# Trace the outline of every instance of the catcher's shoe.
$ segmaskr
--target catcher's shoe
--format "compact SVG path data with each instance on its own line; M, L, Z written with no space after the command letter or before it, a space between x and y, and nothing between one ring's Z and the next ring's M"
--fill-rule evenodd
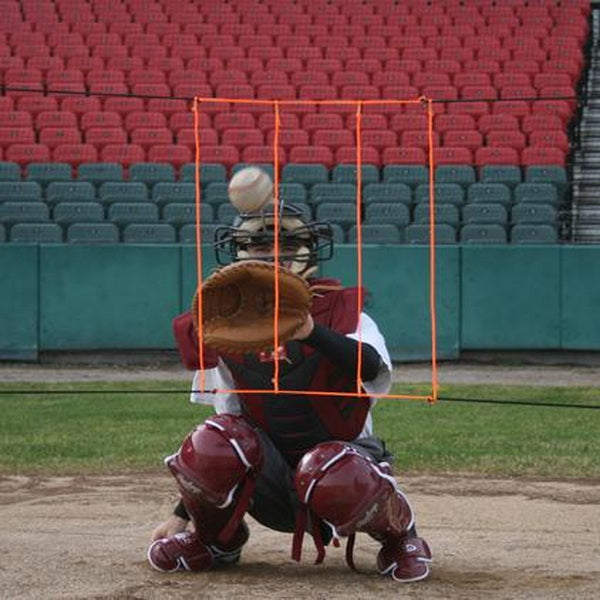
M432 555L428 545L422 538L416 536L408 535L397 541L389 541L383 544L377 558L377 564L381 575L389 575L396 581L403 583L416 582L427 578L431 572L429 566L432 561Z
M161 572L188 571L200 572L208 570L215 566L234 564L239 561L243 545L248 541L249 533L247 526L243 521L231 541L226 546L207 545L200 540L195 532L186 531L167 538L162 538L153 542L148 549L147 556L152 567Z

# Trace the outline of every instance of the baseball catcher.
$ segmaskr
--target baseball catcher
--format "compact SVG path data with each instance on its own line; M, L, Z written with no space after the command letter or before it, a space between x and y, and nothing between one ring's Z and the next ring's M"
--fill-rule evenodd
M243 517L246 511L267 528L292 534L292 558L300 560L304 533L310 534L317 549L317 562L322 562L327 544L338 545L341 537L347 538L346 558L353 569L352 549L356 532L365 532L382 544L376 560L379 573L398 582L415 582L429 577L432 552L417 532L412 508L393 476L384 442L373 435L370 410L377 396L388 393L391 385L391 361L383 337L374 321L358 307L359 289L342 287L337 280L317 277L318 262L332 257L332 232L329 224L313 222L292 206L281 206L275 215L270 177L252 166L237 173L230 182L230 197L241 213L232 226L219 228L215 235L216 258L222 268L205 280L189 311L174 319L174 331L184 365L195 372L191 402L211 404L217 413L187 435L178 451L164 461L177 482L180 498L173 515L154 530L147 556L152 566L163 573L179 570L201 571L237 562L250 534ZM358 367L364 398L354 397ZM280 393L273 393L276 360L278 367ZM199 348L198 327L202 327L203 349ZM276 289L278 318L275 328L274 314ZM244 208L244 194L248 194L250 210Z

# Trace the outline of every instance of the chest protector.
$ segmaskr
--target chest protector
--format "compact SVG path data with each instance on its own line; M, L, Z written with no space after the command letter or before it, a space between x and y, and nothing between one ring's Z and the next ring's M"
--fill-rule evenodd
M253 394L238 393L243 412L248 420L266 432L291 466L295 466L303 454L319 443L333 440L350 441L356 438L363 429L370 407L370 399L344 395L356 391L355 375L349 376L337 369L334 364L308 345L292 340L285 345L285 359L280 360L279 377L279 388L283 390L339 392L339 395ZM311 310L314 321L342 335L356 331L359 316L357 288L342 288L336 280L318 279L310 282L315 293ZM236 389L264 390L273 388L274 363L256 354L238 355L224 355L219 355L231 371ZM175 319L174 329L184 363L189 368L198 368L197 337L186 314ZM205 352L205 369L216 365L216 356Z

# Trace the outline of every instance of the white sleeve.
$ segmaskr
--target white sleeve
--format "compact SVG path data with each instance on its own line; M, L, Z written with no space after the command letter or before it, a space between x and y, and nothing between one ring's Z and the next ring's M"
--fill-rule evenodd
M370 395L375 396L388 394L391 388L392 378L392 363L386 345L385 340L374 320L363 312L360 316L359 324L355 332L346 336L352 339L359 340L372 346L378 353L381 359L381 364L378 374L375 379L363 383L366 392Z
M193 403L212 405L217 413L228 413L239 414L241 411L238 395L232 392L213 393L211 390L228 390L235 389L235 385L230 370L219 357L217 367L205 370L204 375L204 391L201 390L201 371L196 371L194 375L190 400Z

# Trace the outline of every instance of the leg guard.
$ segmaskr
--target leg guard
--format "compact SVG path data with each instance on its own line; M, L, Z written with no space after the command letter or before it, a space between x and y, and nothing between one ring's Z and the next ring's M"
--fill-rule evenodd
M327 522L339 536L350 536L359 531L367 533L382 543L383 547L378 558L379 571L383 574L390 574L399 581L414 581L425 578L429 573L428 563L431 559L431 554L425 541L418 538L414 532L414 516L406 496L399 490L387 463L378 464L349 445L342 442L329 442L318 445L304 456L296 470L295 485L301 501L310 508L313 514ZM351 554L347 560L352 567Z
M196 570L206 570L216 563L236 562L242 546L248 539L248 531L242 520L250 502L257 476L262 466L262 449L259 438L252 428L241 416L222 414L211 417L187 436L178 452L164 460L177 481L183 503L195 527L195 533L185 532L172 537L154 542L148 552L149 561L157 570L168 571L181 569Z

